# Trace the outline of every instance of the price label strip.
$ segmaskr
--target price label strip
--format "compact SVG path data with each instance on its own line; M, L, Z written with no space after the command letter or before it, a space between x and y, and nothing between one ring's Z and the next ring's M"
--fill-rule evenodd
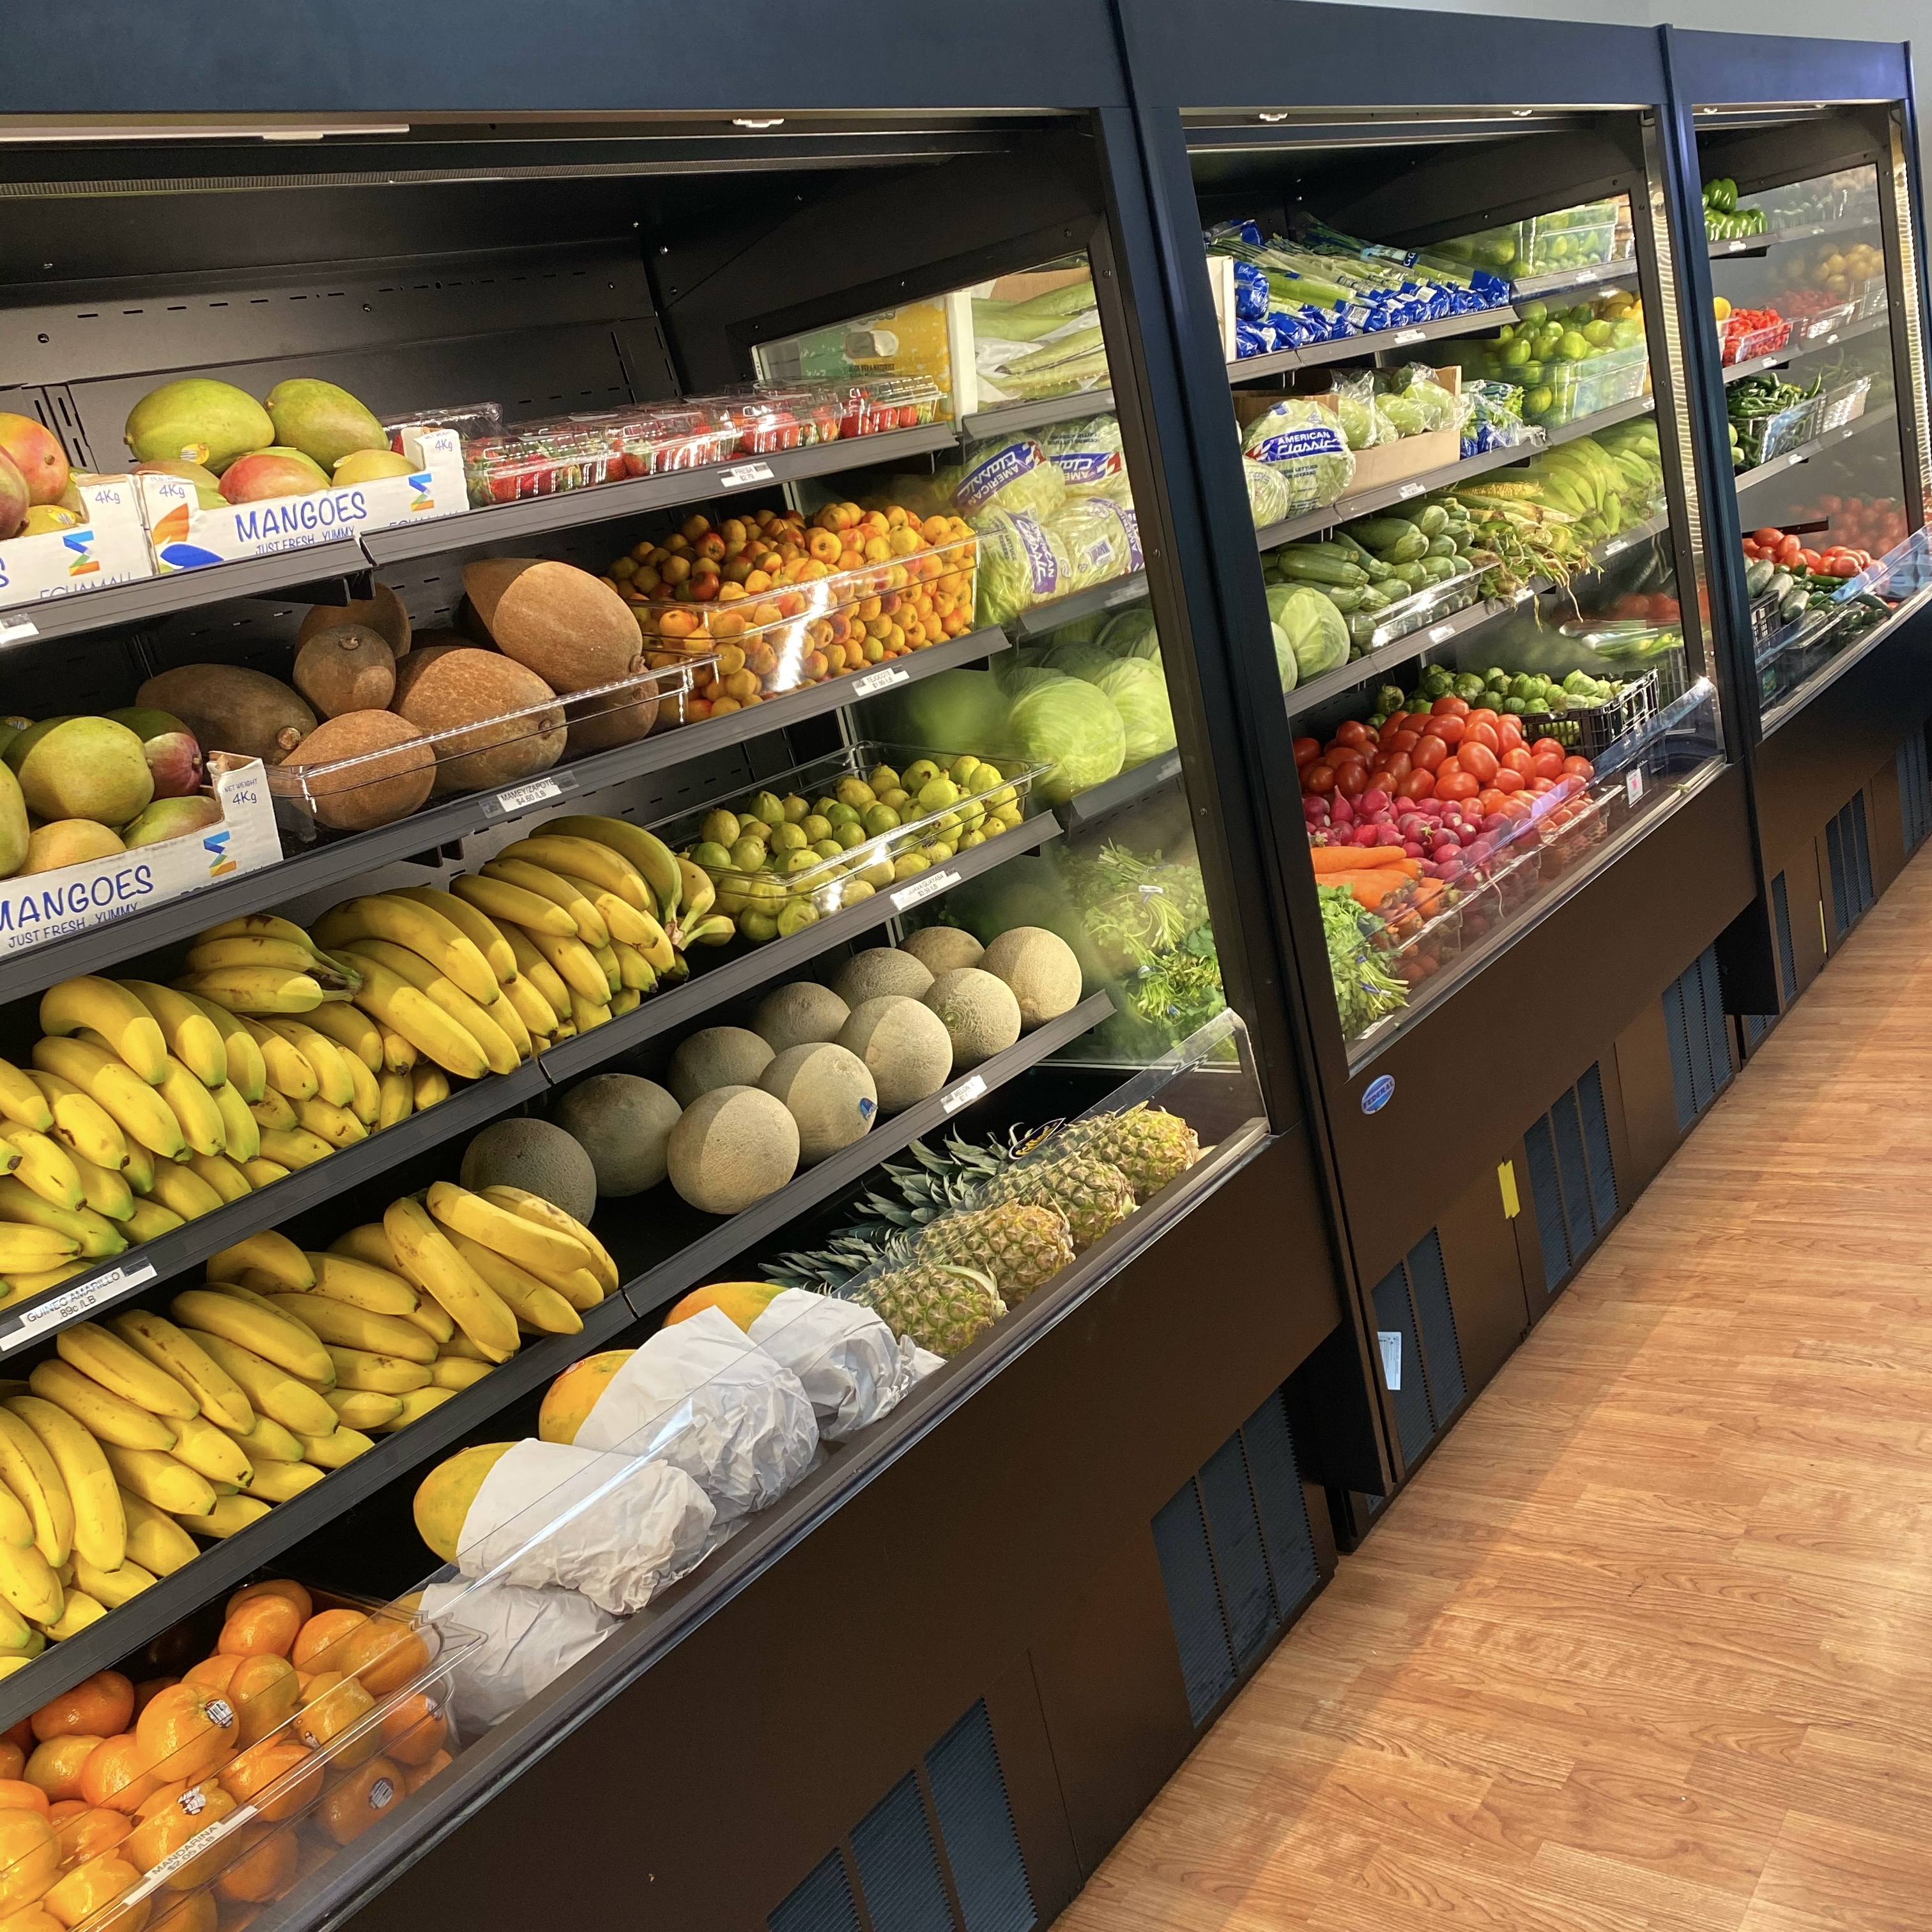
M956 1084L943 1096L941 1103L944 1112L949 1118L961 1108L982 1096L987 1090L986 1082L980 1075L975 1073Z
M536 806L575 793L579 789L574 776L568 771L551 773L505 790L483 801L483 813L486 820L496 820L514 817Z
M903 912L922 902L960 884L962 875L957 872L942 869L926 873L890 895L891 902L896 912Z
M738 488L773 481L774 472L770 464L759 460L721 470L718 479L721 486L726 488Z
M30 622L13 622L0 618L0 644L24 640L39 635L37 626Z
M897 667L887 667L854 680L850 688L855 696L863 698L910 681L910 672Z
M1428 332L1425 328L1413 328L1397 332L1392 339L1395 346L1403 346L1423 341L1427 339Z
M11 1326L0 1330L0 1354L33 1340L42 1334L155 1278L157 1270L152 1263L142 1263L128 1270L118 1266L22 1310Z

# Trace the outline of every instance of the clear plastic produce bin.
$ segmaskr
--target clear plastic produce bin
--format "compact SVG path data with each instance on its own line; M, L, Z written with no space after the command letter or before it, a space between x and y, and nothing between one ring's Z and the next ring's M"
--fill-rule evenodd
M1825 399L1821 394L1771 414L1732 417L1748 468L1756 468L1812 440L1816 436Z
M1739 318L1732 316L1721 325L1721 362L1728 366L1778 352L1785 348L1791 338L1794 325L1789 318L1781 318L1776 322L1755 328L1743 324Z
M936 868L1021 823L1033 783L1048 766L1003 755L998 746L976 753L919 748L867 740L777 776L759 791L693 811L653 828L659 837L706 871L716 886L718 908L736 919L740 932L760 944ZM874 783L883 767L902 784Z
M440 731L427 731L393 746L338 759L300 764L289 761L267 769L267 782L278 824L308 840L322 830L357 832L406 817L434 795L515 787L535 780L567 757L634 742L685 722L691 693L716 671L716 657L708 652L682 658L674 666L645 668L626 678Z
M1819 434L1840 428L1864 415L1871 389L1871 379L1867 375L1828 389L1822 399L1816 433Z
M1640 342L1622 347L1610 347L1576 362L1551 361L1544 364L1544 385L1552 391L1552 402L1538 419L1545 425L1564 424L1636 400L1642 394L1648 373L1648 353L1645 345Z

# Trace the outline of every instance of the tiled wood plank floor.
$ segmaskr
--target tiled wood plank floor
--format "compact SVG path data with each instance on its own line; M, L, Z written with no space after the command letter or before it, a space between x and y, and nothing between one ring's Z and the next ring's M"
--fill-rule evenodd
M1907 869L1660 1176L1061 1918L1060 1932L1932 1932L1932 852Z

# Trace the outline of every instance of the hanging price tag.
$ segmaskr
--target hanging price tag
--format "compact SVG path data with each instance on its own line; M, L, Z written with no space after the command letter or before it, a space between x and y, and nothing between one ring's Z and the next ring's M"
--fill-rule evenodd
M506 818L578 790L575 777L567 772L550 774L500 792L483 803L484 817L491 820Z
M854 680L850 688L858 698L866 698L910 680L910 673L896 667L888 667Z
M902 912L958 884L961 881L961 874L955 872L941 870L929 872L890 895L891 902L896 912Z
M774 472L768 463L760 461L746 464L720 471L718 479L721 486L728 488L745 487L772 481Z
M1634 767L1626 774L1625 785L1627 803L1634 808L1643 795L1645 786L1645 773L1641 767Z
M1430 642L1432 644L1438 644L1445 641L1455 634L1455 626L1451 622L1444 622L1433 626L1428 633Z
M1414 328L1397 332L1392 339L1396 346L1403 346L1423 341L1427 338L1427 330L1424 328Z
M1378 1331L1378 1338L1384 1382L1390 1393L1400 1392L1402 1386L1402 1336L1400 1331Z
M1582 268L1577 270L1575 274L1575 280L1580 284L1593 283L1598 280L1598 272L1594 268Z
M0 618L0 644L22 640L39 635L38 627L31 622L11 622Z
M35 1338L38 1335L154 1279L157 1270L152 1264L142 1263L130 1269L114 1268L73 1288L23 1311L16 1328L0 1336L0 1352L4 1352Z
M946 1115L950 1117L959 1109L982 1096L987 1090L984 1078L976 1072L957 1084L942 1096L942 1108Z

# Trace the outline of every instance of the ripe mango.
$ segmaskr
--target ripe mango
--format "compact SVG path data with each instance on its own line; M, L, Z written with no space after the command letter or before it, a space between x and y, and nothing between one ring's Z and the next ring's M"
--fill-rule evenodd
M10 460L26 482L30 502L36 506L57 504L68 486L70 466L58 440L35 418L0 411L0 451Z
M18 870L23 874L53 871L122 852L126 848L112 829L87 818L65 818L39 825L29 835L26 859Z
M416 466L407 457L386 448L382 450L358 450L342 458L334 467L333 482L338 487L412 474Z
M0 452L0 542L9 541L19 530L30 508L27 484L17 467L3 452Z
M124 829L123 843L129 850L194 834L221 820L221 807L217 801L205 796L158 798Z
M204 762L200 746L185 722L167 712L152 707L129 706L110 712L105 715L130 729L142 740L143 752L154 782L154 796L157 800L186 798L200 790L204 778Z
M111 826L124 824L140 813L153 797L153 782L139 736L124 725L106 717L79 716L45 720L21 732L5 747L4 760L18 777L27 807L37 815L48 820L88 818Z
M296 448L275 445L238 458L222 474L221 491L225 500L232 505L318 491L331 487L326 473L311 459Z
M142 398L130 413L124 430L124 440L140 463L185 463L201 466L219 476L239 456L273 442L275 432L268 412L256 400L232 385L207 378L188 378L164 385Z
M26 858L29 836L25 802L17 778L10 767L0 763L0 877L8 876L18 871Z
M357 398L336 385L316 379L291 379L277 384L266 399L276 444L300 452L327 471L354 452L388 450L388 442L379 422Z

